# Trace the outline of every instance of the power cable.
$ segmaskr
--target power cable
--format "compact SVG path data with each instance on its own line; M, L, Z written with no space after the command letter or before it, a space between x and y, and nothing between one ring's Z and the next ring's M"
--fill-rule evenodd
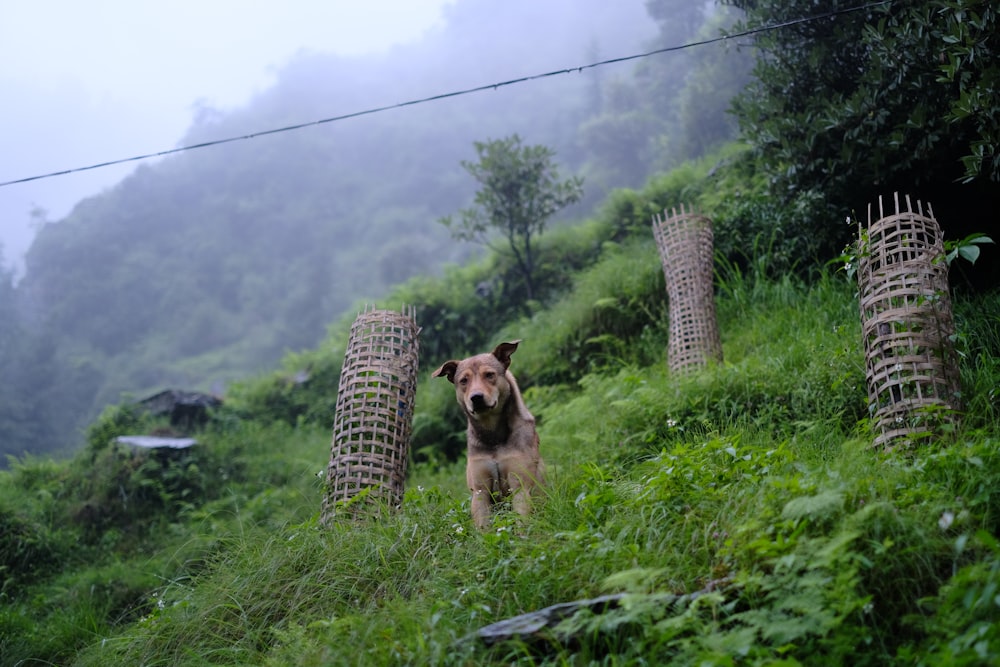
M393 104L247 134L181 146L165 150L17 179L0 183L2 187L102 168L110 166L145 160L198 149L252 139L350 119L420 104L492 90L540 79L583 71L607 65L620 63L748 36L865 10L888 4L893 0L881 0L858 6L836 10L822 14L749 29L739 32L676 46L657 49L646 52L538 74L531 75Z

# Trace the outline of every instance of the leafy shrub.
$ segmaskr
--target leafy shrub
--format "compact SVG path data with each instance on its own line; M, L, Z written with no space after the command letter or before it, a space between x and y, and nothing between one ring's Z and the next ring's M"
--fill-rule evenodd
M216 422L224 422L231 417L266 424L277 422L293 425L303 422L328 427L332 425L334 420L344 349L346 345L346 338L339 349L323 349L308 353L287 355L283 361L285 369L237 383L232 387L226 405L218 412Z
M106 565L92 563L67 569L50 583L36 589L37 595L28 600L5 608L0 606L0 648L4 665L28 664L43 659L52 664L72 664L77 653L93 641L95 635L107 635L117 626L126 626L136 620L149 603L149 593L158 583L155 573L150 572L148 557L141 564L116 562Z
M967 295L954 299L955 346L962 359L960 366L964 420L969 427L991 429L1000 425L1000 391L996 379L1000 374L1000 296L995 291L973 296Z
M59 570L69 555L72 543L71 537L65 533L54 532L28 517L22 516L10 508L0 505L0 572L4 581L0 589L0 599L10 596L15 596L24 590L24 586L46 575Z
M124 403L107 406L98 418L87 427L86 436L88 451L94 456L108 448L118 436L139 434L148 432L153 428L154 420L139 406L133 403Z
M1000 588L1000 544L993 535L985 531L978 531L974 540L989 553L983 560L966 566L957 572L935 597L922 601L922 607L934 613L929 617L917 617L921 628L927 634L927 640L917 648L905 647L900 651L901 659L915 665L945 667L996 664L1000 661L1000 601L996 593Z
M805 280L781 271L800 251L784 247L774 260L764 236L719 258L717 307L726 361L688 376L672 376L665 367L665 289L647 221L652 206L697 196L719 203L737 188L736 168L723 163L706 190L682 173L639 192L621 191L609 207L616 213L583 226L580 239L551 234L549 306L499 312L475 292L476 278L502 275L497 257L399 288L403 303L429 305L426 319L410 475L404 505L375 522L317 525L329 429L348 318L335 324L322 350L287 356L285 372L243 384L207 427L204 442L183 461L134 456L108 443L138 426L128 411L111 411L93 427L94 443L72 466L17 465L0 482L5 533L22 536L42 561L72 547L62 575L42 569L26 573L25 594L0 607L0 650L5 661L39 660L87 665L204 661L267 665L394 664L993 664L1000 656L996 533L1000 530L1000 459L995 436L998 338L993 303L959 304L963 387L972 413L941 441L908 451L884 454L871 450L854 288L821 273ZM532 518L500 510L490 531L471 528L461 458L464 423L449 382L429 375L441 358L486 350L504 338L524 338L513 366L538 420L549 482ZM567 618L557 634L484 646L473 634L484 625L553 604L603 594L621 594L620 603ZM77 515L89 538L76 542L74 526L54 532L51 526L90 503L94 513ZM774 209L754 208L761 233ZM310 369L309 383L288 382L301 369ZM584 269L556 276L561 265Z
M601 261L578 274L571 293L531 319L509 324L497 337L501 339L522 339L526 342L515 355L516 376L526 384L555 385L576 381L588 372L619 368L624 365L653 363L662 356L665 345L666 317L666 299L663 274L656 251L649 240L631 242L624 247L607 243Z
M466 419L455 398L454 386L444 378L434 378L427 374L424 382L418 386L416 409L414 416L411 442L412 462L417 463L428 463L439 465L460 459L464 455L466 447Z
M175 519L183 512L203 502L210 488L210 482L202 467L213 468L201 444L185 449L130 450L127 446L115 445L100 453L94 460L86 480L79 480L79 499L72 516L90 540L113 538L116 531L141 536Z
M757 256L767 254L768 277L777 278L792 271L810 277L841 249L854 232L854 228L843 223L850 210L841 212L829 203L821 192L811 190L791 193L783 198L775 196L770 190L767 177L751 154L734 145L728 147L716 166L700 184L696 205L713 220L716 253L726 261L746 270L755 258L748 250L752 248Z

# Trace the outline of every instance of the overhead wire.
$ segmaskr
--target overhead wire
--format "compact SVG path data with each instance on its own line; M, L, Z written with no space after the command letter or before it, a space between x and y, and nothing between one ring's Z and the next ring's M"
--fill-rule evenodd
M749 36L865 10L889 4L893 0L881 0L862 5L830 11L825 13L758 27L671 47L666 47L631 55L603 60L596 62L492 83L344 114L245 134L180 146L164 150L21 178L0 183L3 187L117 165L151 159L188 151L242 141L341 121L422 104L487 91L541 79L573 73L577 73L603 66L646 58L657 55Z

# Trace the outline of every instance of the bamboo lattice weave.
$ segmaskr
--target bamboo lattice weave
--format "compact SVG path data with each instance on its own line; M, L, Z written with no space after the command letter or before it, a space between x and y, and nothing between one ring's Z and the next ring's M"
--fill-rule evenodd
M713 282L713 266L714 242L711 221L705 217L684 209L683 204L679 211L671 208L670 215L654 216L653 229L665 277L669 311L668 367L673 372L681 372L705 366L709 361L722 361L722 348L716 315Z
M323 511L324 520L348 507L354 513L370 500L392 507L398 507L402 501L412 425L418 365L418 328L411 308L401 313L384 310L374 310L363 313L353 323L341 373L327 476L327 491Z
M897 194L893 198L894 212L887 214L881 197L877 205L878 219L873 221L873 210L869 205L867 230L860 230L857 274L860 298L859 302L866 364L866 378L869 406L875 429L877 446L888 446L928 435L940 424L951 419L958 408L959 384L957 360L952 341L954 329L942 232L928 203L926 210L918 199L915 205L905 196L904 209Z

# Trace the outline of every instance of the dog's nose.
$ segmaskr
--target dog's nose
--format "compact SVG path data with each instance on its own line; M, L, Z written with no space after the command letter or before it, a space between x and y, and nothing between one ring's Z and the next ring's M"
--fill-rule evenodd
M481 393L475 393L469 396L470 401L474 410L477 411L481 410L487 407L485 395Z

